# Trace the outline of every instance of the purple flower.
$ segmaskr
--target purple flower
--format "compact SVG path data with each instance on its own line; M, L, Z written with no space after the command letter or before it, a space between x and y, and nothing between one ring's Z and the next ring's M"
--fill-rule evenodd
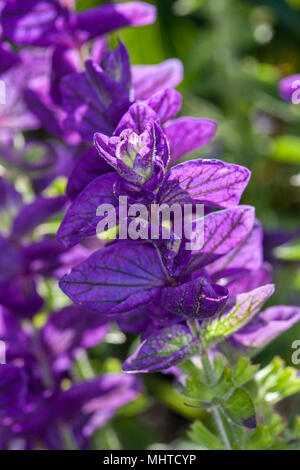
M101 320L94 314L79 307L74 307L70 306L58 312L52 314L40 333L40 342L44 350L46 356L54 373L60 373L69 370L75 357L81 350L90 348L100 343L103 339L108 331L108 327L105 321Z
M13 0L6 3L1 15L1 20L4 36L17 45L28 45L44 47L59 45L76 48L89 40L119 28L127 26L140 26L153 23L156 17L156 11L154 7L144 2L134 2L102 5L79 13L74 11L75 1L53 0Z
M156 114L148 105L133 105L117 126L114 136L110 138L100 133L96 133L94 138L96 147L101 156L127 181L135 186L140 186L147 190L152 191L156 190L164 175L164 170L169 162L169 150L168 143L164 134L160 127Z
M13 145L4 145L0 146L1 153L0 158L4 165L9 165L30 179L33 189L36 194L40 194L43 190L49 186L55 178L62 176L68 177L74 166L78 152L83 150L68 147L62 143L53 140L45 141L39 141L35 139L26 139L22 148L17 148ZM32 156L34 156L34 161L32 161Z
M97 130L104 132L112 133L114 129L121 117L130 105L130 71L128 57L123 45L121 43L117 49L109 54L113 58L109 60L107 54L102 58L102 62L99 66L94 60L90 59L86 60L86 71L69 74L62 79L60 87L63 107L67 114L64 125L69 130L77 132L87 141L92 141L93 135ZM109 67L107 73L105 67Z
M266 300L271 296L274 291L274 286L270 285L265 285L246 294L241 294L222 311L217 315L213 316L208 323L204 322L198 326L199 332L199 336L195 336L187 326L183 324L176 324L154 331L144 340L139 348L131 357L127 359L123 365L123 370L130 373L153 372L169 369L177 364L185 361L199 352L203 346L201 341L216 343L221 342L225 337L230 335L242 325L248 321L256 315Z
M32 202L28 204L23 204L21 195L4 179L0 178L0 211L3 215L3 222L0 238L1 253L0 258L0 303L10 309L18 316L31 318L40 310L44 302L42 298L37 291L37 282L38 276L55 277L61 277L73 266L85 259L88 254L88 250L81 247L66 251L56 240L54 236L49 236L34 242L27 240L37 227L62 210L66 203L66 196L59 196L55 198L38 197Z
M66 3L58 1L47 1L31 2L25 7L20 1L16 0L5 5L2 15L3 28L8 38L18 44L30 44L47 47L46 53L48 66L52 65L52 70L47 72L44 77L38 77L37 71L33 66L36 78L33 83L22 79L25 103L32 120L27 126L35 128L40 125L49 133L64 139L68 143L75 145L79 140L77 125L70 119L66 119L68 113L72 114L72 107L76 106L76 91L74 95L69 89L72 83L67 80L68 75L73 79L82 76L82 54L79 49L87 41L112 29L132 24L136 26L151 23L155 18L155 8L143 2L134 2L126 4L106 5L80 13L73 12ZM111 93L114 100L113 107L106 110L106 117L101 120L102 108L98 120L98 124L93 131L100 130L106 131L111 128L110 120L115 120L115 125L129 106L128 95L129 91L130 71L127 67L127 85L121 80L118 84L114 81L113 70L116 75L119 71L119 60L128 60L128 56L122 56L122 52L119 47L114 54L104 51L101 55L102 64L106 64L108 73L104 78L100 92L104 106L107 99L106 93ZM81 110L89 87L85 87L83 77L78 88L82 93L80 106ZM66 81L63 87L63 100L60 89L61 81L65 76ZM95 18L99 16L99 20L95 28ZM95 87L98 94L97 83ZM24 130L20 127L16 130ZM29 51L28 56L33 54ZM95 61L94 66L98 66Z
M162 296L161 305L169 305L170 312L184 318L188 315L192 318L215 313L223 306L228 297L227 290L209 284L209 277L206 281L207 275L200 270L212 261L225 255L245 239L251 230L254 222L254 210L246 205L238 208L225 210L211 214L204 219L204 244L200 252L192 252L188 265L182 265L180 274L174 278L169 277L161 262L157 250L151 245L132 242L120 242L96 252L92 256L75 268L61 280L60 285L62 289L74 302L85 306L102 314L111 315L130 311ZM219 237L218 229L223 232L221 241ZM174 295L175 304L171 302ZM197 273L193 274L194 270L198 269Z
M117 170L118 174L108 173L105 166L105 174L96 178L79 194L70 207L64 219L58 232L58 240L68 248L87 237L95 236L97 226L102 217L96 215L96 208L102 204L110 204L114 207L118 207L118 196L128 196L130 202L138 201L147 205L151 203L166 204L204 203L209 206L231 208L237 205L250 177L250 172L245 168L237 165L227 164L217 160L196 160L180 164L166 172L169 159L169 145L164 131L161 127L158 115L149 105L155 103L149 99L148 103L134 103L118 124L113 137L107 136L99 133L95 133L95 144L103 160ZM94 176L93 169L93 161L97 162L97 157L91 152L86 152L87 160L81 159L72 174L69 183L70 189L84 186L82 181ZM169 94L161 93L160 109L164 109L164 100L169 98ZM172 95L173 102L177 100L176 93ZM96 168L104 168L98 162ZM206 124L210 127L211 120ZM204 120L196 120L197 123ZM193 181L190 174L194 176Z
M264 262L263 251L263 230L260 223L256 221L251 231L244 241L227 255L213 262L208 268L209 273L215 282L225 282L231 294L236 295L240 293L249 291L260 286L271 282L272 275L270 266Z
M85 447L88 439L96 429L104 425L113 415L115 409L134 399L140 391L140 381L118 374L107 374L91 380L73 384L66 392L59 387L63 379L70 378L68 370L81 351L99 344L108 330L105 321L91 312L77 307L69 307L51 315L46 323L38 333L31 328L25 330L9 311L0 306L0 339L6 342L8 364L0 367L0 406L0 445L4 448L9 447L15 439L24 439L24 446L31 447L37 437L49 448L63 448L64 444L59 429L67 427L79 448Z

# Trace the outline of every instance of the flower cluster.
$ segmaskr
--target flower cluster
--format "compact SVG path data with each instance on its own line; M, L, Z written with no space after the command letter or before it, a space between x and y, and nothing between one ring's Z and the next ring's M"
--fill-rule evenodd
M0 178L0 338L7 347L7 364L0 366L0 448L88 448L90 435L110 419L116 409L137 397L141 389L140 378L125 373L170 371L180 376L186 387L187 365L193 370L199 353L209 361L227 354L231 357L256 352L300 319L300 308L288 306L262 308L274 291L270 266L264 262L262 247L263 230L253 207L239 203L251 176L248 168L214 159L195 159L187 161L185 156L210 142L216 131L216 123L210 119L178 116L181 108L181 94L175 89L182 79L182 64L175 58L157 65L131 66L127 49L121 41L110 51L105 34L122 27L146 25L155 21L155 8L143 2L108 4L77 13L75 1L53 0L0 0L1 29L0 48L0 81L5 84L5 103L0 105L0 155L4 176ZM123 332L142 335L142 345L123 365L123 373L106 374L76 383L73 366L82 351L99 344L105 336L113 320ZM129 210L138 204L149 214L153 206L181 207L191 205L190 232L178 237L175 219L171 217L168 226L133 214L122 214L120 198L127 198ZM220 394L226 411L236 397L242 404L241 416L231 419L248 428L256 427L255 413L243 389L233 386ZM52 314L40 288L50 280L59 280L60 289L75 303ZM134 240L122 240L120 225L125 220L125 225L146 226L146 233ZM112 218L115 237L109 238L111 231L98 232L99 224ZM212 402L210 377L209 387L199 378L205 403ZM24 200L21 192L24 174L30 183L29 199ZM47 314L42 326L36 329L34 320L40 312ZM60 187L61 176L68 179L65 193ZM203 206L203 216L197 216L196 205ZM11 175L18 181L18 189L10 183ZM189 383L187 394L192 398L193 383ZM153 228L159 235L151 239Z

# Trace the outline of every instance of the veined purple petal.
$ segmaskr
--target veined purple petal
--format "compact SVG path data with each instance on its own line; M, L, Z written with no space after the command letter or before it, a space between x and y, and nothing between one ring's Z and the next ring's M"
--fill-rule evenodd
M240 272L235 273L231 279L229 275L229 281L226 285L231 295L236 295L244 292L248 292L260 286L268 284L272 281L272 267L266 263L257 269L249 271L245 270Z
M181 157L207 144L215 135L217 126L216 122L208 119L188 117L182 117L172 121L165 126L165 131L170 144L170 153L171 155L170 164L174 163Z
M144 102L153 109L157 114L161 123L164 123L175 116L179 111L181 107L182 102L182 98L180 93L172 88L169 88L158 92Z
M102 159L110 165L114 167L117 166L118 159L116 154L117 152L117 146L121 140L115 137L110 137L97 131L94 135L94 144L98 152L101 159ZM121 142L125 141L125 137Z
M111 166L105 162L105 160L99 156L99 154L94 146L87 149L78 160L69 178L67 188L67 193L71 200L74 200L86 186L96 178L104 174L111 172L112 170Z
M122 368L124 372L133 373L140 373L157 372L166 369L184 361L194 354L199 346L199 340L193 338L191 333L185 325L178 324L165 328L150 336L145 340L134 354L125 361Z
M135 94L135 98L139 100L146 100L158 92L167 88L174 88L182 82L183 78L183 66L181 61L177 59L168 59L160 64L154 65L140 65L132 67L132 74L133 86Z
M203 247L196 251L191 251L191 259L187 268L189 272L197 268L205 266L220 257L227 254L244 240L252 230L255 218L255 212L253 207L249 206L240 206L233 209L229 209L212 213L204 217Z
M83 42L96 37L107 33L116 29L128 26L141 26L154 23L156 19L156 11L155 7L145 2L133 1L134 2L107 4L101 5L97 7L88 9L76 15L76 20L75 27L78 31L79 38Z
M252 230L246 238L236 247L226 255L210 264L207 268L210 275L216 280L223 276L228 272L240 271L241 269L256 270L262 266L263 262L263 230L260 222L256 220Z
M280 95L284 100L295 104L299 104L300 102L300 74L293 74L295 75L288 76L282 79L279 83L279 91Z
M33 202L23 206L23 208L15 219L12 228L14 236L18 236L21 237L26 235L33 230L37 226L46 221L56 213L63 209L66 203L67 199L65 196L60 196L53 198L47 198L42 196L38 196Z
M75 303L105 315L117 314L129 311L150 301L160 288L166 281L165 273L159 261L156 250L150 245L141 243L124 241L114 244L94 253L85 261L76 267L60 281L60 286L64 293Z
M250 172L247 168L237 165L225 163L216 159L207 160L199 159L197 160L188 161L171 168L166 174L160 197L160 203L166 203L170 205L174 203L188 203L195 202L204 203L208 205L226 208L231 208L237 206L244 190L248 183L250 176Z
M119 180L119 176L115 173L108 173L108 174L100 176L91 182L79 195L73 202L69 208L61 224L57 233L57 240L66 247L70 247L87 237L96 236L96 231L97 225L104 216L97 216L97 209L100 204L110 204L117 207L118 202L113 191L115 183Z
M290 328L300 320L300 308L295 306L283 306L282 305L268 308L259 314L249 323L245 327L234 334L233 339L245 347L262 348L282 333Z

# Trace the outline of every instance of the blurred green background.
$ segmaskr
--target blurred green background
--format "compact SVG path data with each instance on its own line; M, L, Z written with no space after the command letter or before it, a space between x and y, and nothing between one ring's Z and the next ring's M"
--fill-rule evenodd
M183 106L181 114L215 119L218 123L218 131L213 143L188 157L211 156L250 167L252 177L242 202L256 206L257 216L267 230L294 232L300 227L300 106L289 105L281 100L278 94L278 82L283 77L300 71L300 0L157 0L147 2L154 4L158 11L158 19L154 25L141 28L123 30L120 35L129 50L133 65L157 63L171 57L179 57L184 64L185 74L184 80L179 89L183 95ZM167 442L179 435L185 426L185 418L195 417L199 411L184 407L167 378L151 376L146 379L148 391L155 401L151 404L150 423L147 427L149 403L139 403L133 414L142 414L141 423L120 417L114 422L125 448L144 448L154 442ZM269 304L300 304L300 234L289 243L273 251L274 277L277 289ZM256 359L264 364L277 354L290 363L292 353L291 344L295 339L300 339L300 325L296 326L267 347ZM82 9L105 2L94 0L78 0L77 8ZM101 437L116 446L116 436L106 429ZM118 351L113 350L111 354L118 358ZM294 404L291 412L297 412Z

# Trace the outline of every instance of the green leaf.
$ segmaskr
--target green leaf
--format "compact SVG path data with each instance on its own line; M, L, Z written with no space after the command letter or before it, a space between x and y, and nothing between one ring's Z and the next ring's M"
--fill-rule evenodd
M279 162L294 164L300 164L300 137L292 135L284 135L273 139L271 146L271 158Z
M277 436L284 430L285 424L281 416L272 410L270 410L270 413L267 420L268 424L268 428L271 435L271 436L275 438Z
M249 359L247 358L241 357L238 361L233 370L233 380L236 386L239 387L244 384L251 380L258 369L260 367L257 365L252 365Z
M205 449L214 450L223 450L224 446L220 440L210 431L206 428L202 422L197 421L192 424L191 429L188 433L189 438L199 445Z
M274 292L274 284L267 284L244 294L237 295L235 304L230 311L222 314L219 317L209 320L203 325L202 334L203 343L207 347L222 340L236 332L248 323L259 311L264 303Z
M216 382L218 382L221 377L223 373L224 369L228 363L227 359L223 355L219 355L213 360L213 364L214 374L216 378Z
M249 428L256 428L256 422L255 411L253 403L250 397L246 391L238 387L227 400L221 400L222 406L225 412L230 419L237 424Z
M267 426L264 426L258 425L256 429L251 435L248 440L246 444L246 449L249 450L262 450L266 449L272 445L273 441L273 439Z

